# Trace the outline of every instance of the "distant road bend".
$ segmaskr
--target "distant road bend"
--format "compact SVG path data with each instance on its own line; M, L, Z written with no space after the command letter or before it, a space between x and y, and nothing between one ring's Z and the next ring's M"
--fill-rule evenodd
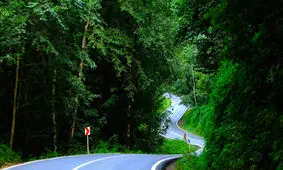
M166 134L163 136L169 139L177 139L184 140L184 134L186 134L188 139L190 140L190 144L195 145L200 147L200 149L195 152L198 156L199 155L202 153L205 142L203 138L199 136L189 133L182 129L178 126L178 122L182 117L186 111L186 110L190 107L182 104L181 103L181 98L175 95L170 94L166 93L167 94L163 95L171 99L172 103L170 107L166 109L171 112L173 113L169 116L171 121L169 127Z
M17 165L3 169L4 170L160 170L162 166L166 161L178 158L183 155L168 155L146 154L91 154L89 155L66 156L48 159L29 162L22 164ZM179 97L172 95L164 94L172 100L172 105L167 109L170 109L172 113L170 117L172 123L170 125L167 134L163 136L171 139L175 139L175 138L183 140L184 131L179 128L176 124L185 112L187 108L186 106L180 104L181 101ZM189 137L192 144L200 146L202 148L204 144L204 140L200 137L187 133L188 138ZM197 155L201 153L202 149L197 151Z

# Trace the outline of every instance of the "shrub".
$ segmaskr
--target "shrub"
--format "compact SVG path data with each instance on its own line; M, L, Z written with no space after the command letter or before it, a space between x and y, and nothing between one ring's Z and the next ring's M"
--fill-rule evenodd
M8 163L14 163L21 162L21 157L15 152L11 150L11 148L6 145L2 144L0 146L0 167L1 167Z
M204 165L205 165L205 160L203 156L201 156L199 157L187 154L188 155L184 155L181 159L177 160L176 165L176 169L179 170L204 170L206 169Z
M104 141L100 140L94 150L91 151L94 153L107 153L124 152L129 152L124 146L120 145L119 141L118 140L118 135L112 135L114 136L110 137L108 141Z
M39 159L44 159L51 158L59 156L60 155L56 152L52 152L54 151L47 150L47 152L41 155L40 155Z

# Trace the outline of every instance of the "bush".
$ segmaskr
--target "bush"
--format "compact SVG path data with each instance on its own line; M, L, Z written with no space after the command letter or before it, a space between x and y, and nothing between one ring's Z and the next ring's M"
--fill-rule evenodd
M204 165L205 165L205 160L203 156L197 157L192 155L186 154L188 155L184 155L181 159L177 160L176 165L176 169L179 170L202 170L206 169Z
M129 152L124 146L120 145L118 139L118 135L114 135L107 141L103 141L101 140L97 143L99 144L95 147L96 148L92 150L92 153L107 153L124 152Z
M47 152L41 155L40 155L39 159L45 159L50 158L57 157L60 155L56 152L52 152L54 151L47 150Z
M188 94L187 95L183 95L181 99L182 99L182 104L193 106L195 106L195 101L193 92L192 91ZM200 105L204 105L208 104L208 98L209 98L208 94L205 93L201 93L197 91L196 95L197 101L197 103L200 107Z
M68 155L75 155L82 154L86 154L86 145L80 142L74 140L68 144L68 149L66 153Z
M12 151L10 147L6 146L8 145L1 144L0 147L0 167L1 167L8 163L17 163L22 161L20 156L16 152Z

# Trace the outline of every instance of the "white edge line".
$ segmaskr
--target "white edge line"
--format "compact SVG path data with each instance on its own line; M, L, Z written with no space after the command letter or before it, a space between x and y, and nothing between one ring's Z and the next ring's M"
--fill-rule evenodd
M159 167L157 166L163 162L174 159L179 158L182 156L177 156L175 157L171 157L160 160L154 164L151 168L151 170L158 170L155 168Z
M72 169L73 170L77 170L85 166L93 163L96 162L109 159L121 157L130 156L128 155L120 155L118 156L105 157L103 158L93 160L80 165Z
M180 127L179 127L178 123L183 116L190 107L188 106L187 105L185 113L175 122L178 129L184 132L184 133L188 133L191 134L191 133L186 131ZM188 143L192 145L198 146L201 148L197 150L194 152L196 153L201 150L203 150L203 146L199 144L194 144ZM193 134L191 135L197 136L201 138L203 138L197 135Z
M0 170L9 170L9 169L17 167L26 165L34 163L46 161L59 159L69 157L75 157L84 156L82 155L74 155L70 156L64 156L52 158L45 159L37 160L32 161L23 163L17 165L11 166Z
M186 131L183 129L179 127L178 123L185 113L179 118L178 118L176 122L175 123L178 129L184 132L184 133L188 133L191 134L191 133ZM198 146L201 148L197 150L196 149L195 154L198 150L199 151L203 149L203 146L198 144L191 144L194 145ZM185 112L191 107L189 106L183 105L186 106L186 111ZM169 97L171 101L173 100ZM201 136L195 135L196 136L200 137ZM178 106L180 103L182 102L178 103ZM172 103L171 106L168 107L168 108L172 106ZM192 135L194 135L193 133Z
M82 155L77 155L63 156L52 158L37 160L27 162L16 165L1 169L0 170L7 170L18 167L30 164L35 163L46 161L57 160L57 159L68 158L77 157L84 156L88 156L85 154L80 154ZM90 154L90 155L94 155L94 154ZM95 155L99 155L97 154L95 154Z
M184 133L188 133L191 134L190 132L185 131L185 130L179 127L178 123L183 116L177 120L176 125L179 130L183 131ZM192 145L199 146L201 148L197 150L195 152L199 151L198 151L203 149L203 146L199 144L192 144L192 143L188 143ZM196 135L194 135L200 137L200 136ZM192 134L193 136L194 134ZM187 109L189 108L189 107ZM201 138L203 138L201 137Z

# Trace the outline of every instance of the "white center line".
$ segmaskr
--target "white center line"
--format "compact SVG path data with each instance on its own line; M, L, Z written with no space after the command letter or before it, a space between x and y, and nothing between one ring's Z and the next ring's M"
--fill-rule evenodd
M83 167L96 162L105 160L115 158L129 156L131 155L120 155L118 156L114 156L102 158L93 160L80 165L72 169L73 170L77 170Z

